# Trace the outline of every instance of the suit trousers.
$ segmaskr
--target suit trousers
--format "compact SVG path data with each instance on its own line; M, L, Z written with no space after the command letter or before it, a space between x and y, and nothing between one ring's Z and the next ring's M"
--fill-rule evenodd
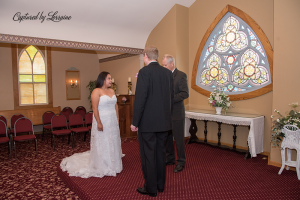
M183 120L172 120L172 129L168 134L166 146L166 161L175 163L175 154L173 138L174 137L178 157L177 161L177 165L185 166L186 159L185 154L184 132L185 120L186 119L181 119Z
M157 189L164 189L166 172L166 168L165 164L166 160L164 147L167 139L168 131L163 132L138 132L138 137L140 152L141 162L143 174L145 180L145 184L144 186L149 193L157 193Z

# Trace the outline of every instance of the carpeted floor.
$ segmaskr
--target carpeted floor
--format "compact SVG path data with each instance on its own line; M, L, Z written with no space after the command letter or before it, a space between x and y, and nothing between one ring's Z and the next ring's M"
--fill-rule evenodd
M300 184L295 171L283 171L282 175L278 175L279 167L267 166L267 160L262 159L263 156L246 160L242 159L244 155L203 145L194 144L186 145L186 152L187 162L184 170L179 173L173 173L174 166L166 166L167 173L165 191L157 196L158 199L300 199ZM17 154L18 160L8 160L7 145L0 145L0 199L80 199L77 195L67 187L63 181L57 175L57 167L62 159L75 153L89 150L89 142L83 142L81 138L76 140L76 147L72 150L71 145L67 145L67 139L62 143L60 138L56 153L46 142L41 140L41 136L38 134L38 141L39 157L35 158L34 144L30 145L27 143L17 143ZM137 187L142 186L143 181L139 157L138 142L135 139L122 141L122 147L123 151L126 155L123 159L124 170L116 177L90 178L99 183L99 187L86 188L93 193L101 193L100 199L153 199L149 197L140 195L135 191ZM89 180L73 177L79 181L84 182Z

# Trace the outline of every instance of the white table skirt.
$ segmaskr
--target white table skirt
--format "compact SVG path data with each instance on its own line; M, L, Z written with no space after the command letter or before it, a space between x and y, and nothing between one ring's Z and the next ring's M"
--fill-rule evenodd
M257 155L258 154L263 152L264 127L264 116L254 117L253 118L249 117L241 117L222 115L209 114L205 113L197 112L192 112L186 111L185 114L185 137L186 137L190 136L189 129L191 124L190 119L203 120L213 121L218 122L235 125L241 125L250 126L250 128L248 138L249 151L250 151L252 157L256 157Z

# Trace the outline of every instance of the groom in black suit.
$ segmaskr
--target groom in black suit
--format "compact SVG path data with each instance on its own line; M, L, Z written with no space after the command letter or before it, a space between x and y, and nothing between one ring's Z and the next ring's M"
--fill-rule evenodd
M166 145L166 165L175 165L175 158L173 136L176 144L178 160L177 158L177 164L174 170L175 173L182 171L185 165L186 160L185 153L184 133L185 121L185 114L184 99L187 99L189 96L187 77L185 73L178 70L175 66L175 60L173 56L166 54L163 58L162 63L164 67L172 71L174 82L174 98L172 114L172 130L169 132Z
M165 165L166 159L164 146L167 138L168 132L172 128L171 113L173 102L173 97L174 93L173 88L173 77L171 71L159 65L157 61L158 57L158 49L155 47L147 47L144 51L144 63L148 65L139 70L137 81L133 114L133 119L131 127L131 131L138 131L138 136L141 160L143 175L145 180L144 187L136 189L141 194L148 195L153 197L157 196L157 192L163 192L164 190L166 172Z

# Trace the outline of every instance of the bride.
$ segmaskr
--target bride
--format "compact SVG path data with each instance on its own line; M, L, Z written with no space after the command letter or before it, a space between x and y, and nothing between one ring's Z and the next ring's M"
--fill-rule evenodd
M114 176L122 171L123 168L121 159L122 155L120 133L118 122L118 112L117 99L112 88L108 88L111 86L111 75L107 72L102 71L98 76L96 86L91 95L93 114L93 120L91 134L90 151L75 154L69 157L63 159L60 165L63 171L68 171L69 176L76 176L84 178L93 177Z

